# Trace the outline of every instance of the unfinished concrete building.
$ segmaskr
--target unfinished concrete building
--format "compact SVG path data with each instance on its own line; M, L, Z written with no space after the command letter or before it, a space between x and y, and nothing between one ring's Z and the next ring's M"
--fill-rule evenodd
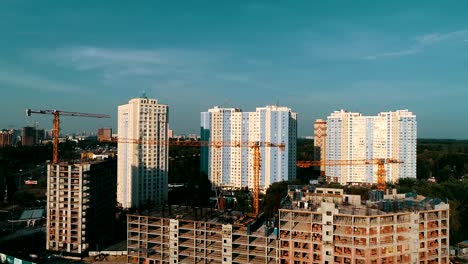
M318 188L312 192L292 191L290 199L283 204L283 208L279 210L279 258L281 263L373 263L377 264L404 263L449 263L449 205L437 199L430 199L412 194L397 194L393 192L386 195L377 191L372 192L373 201L361 202L360 196L343 194L343 189L322 189Z
M128 263L289 263L293 264L320 263L352 264L363 263L375 264L420 263L449 263L449 205L438 199L431 199L411 193L399 194L393 191L386 194L378 191L371 191L369 201L361 201L361 196L345 194L342 189L294 187L283 201L277 221L250 220L239 213L226 214L207 209L188 210L183 208L177 211L173 208L170 214L153 216L133 215L128 216Z
M87 251L98 246L98 241L103 241L103 235L111 233L112 225L116 203L116 189L117 177L116 172L117 166L116 159L86 162L80 161L70 163L48 164L47 195L47 227L46 250L61 252L65 254L80 256Z
M277 263L277 236L274 231L273 222L269 226L260 221L256 222L240 213L228 215L215 212L208 209L189 209L180 207L178 211L174 207L171 215L167 217L155 216L129 215L128 220L128 263L148 263L152 264L161 263L251 263L259 264Z

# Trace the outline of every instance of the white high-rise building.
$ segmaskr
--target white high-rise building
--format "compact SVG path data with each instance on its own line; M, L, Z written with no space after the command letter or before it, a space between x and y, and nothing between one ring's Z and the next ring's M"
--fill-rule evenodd
M220 141L229 142L233 141L252 142L268 142L286 145L283 150L276 147L263 147L259 150L261 155L260 188L266 188L274 182L295 179L296 175L296 148L297 128L296 113L292 112L290 108L277 106L267 106L265 107L257 108L255 112L244 112L236 108L223 108L215 107L201 114L201 139L205 141ZM246 147L231 147L213 148L204 147L201 152L201 170L206 173L214 186L230 186L238 188L245 187L253 187L253 150Z
M386 181L391 182L395 182L401 178L416 178L416 150L417 128L416 116L407 110L400 110L393 112L384 112L380 113L376 116L363 116L359 113L355 113L342 110L331 113L327 120L326 160L357 160L383 158L394 158L404 162L400 164L386 164ZM377 165L371 166L326 166L326 176L334 181L342 184L353 183L377 183Z
M118 106L118 137L121 141L127 139L136 139L140 140L141 144L127 143L118 143L118 177L117 200L123 208L133 208L142 206L148 203L159 205L167 201L168 171L168 146L165 144L155 144L156 141L168 141L168 105L158 104L157 100L144 97L140 98L131 99L128 104Z

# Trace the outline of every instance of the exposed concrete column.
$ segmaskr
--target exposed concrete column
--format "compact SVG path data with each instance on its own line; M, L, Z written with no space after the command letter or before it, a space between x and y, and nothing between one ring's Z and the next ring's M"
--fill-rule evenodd
M66 190L67 192L67 197L66 195L68 202L66 203L64 202L65 205L67 209L67 226L65 229L67 233L66 234L66 240L63 242L66 242L67 246L67 252L71 252L71 213L72 209L71 196L71 184L72 170L72 166L68 164L67 171L67 177L65 180L65 182L68 186ZM77 252L80 253L82 252Z
M335 212L335 203L321 202L322 224L322 239L323 243L322 252L322 259L324 262L324 264L327 260L329 264L334 262L334 253L333 232L334 234L333 227L333 216Z
M232 263L232 225L222 225L222 240L223 238L222 247L222 264L228 264Z
M175 219L170 219L170 228L169 226L170 233L170 237L169 239L170 243L169 247L170 253L169 251L170 257L170 264L174 264L178 263L178 250L179 230L179 221Z
M409 233L410 241L410 249L411 259L412 263L419 263L419 213L412 213L410 216L410 229Z

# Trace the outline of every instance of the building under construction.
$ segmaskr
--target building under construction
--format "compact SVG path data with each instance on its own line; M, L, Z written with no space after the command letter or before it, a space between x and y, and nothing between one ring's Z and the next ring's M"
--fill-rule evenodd
M116 187L117 183L116 168L116 158L102 161L87 161L79 160L75 162L63 162L48 165L47 190L47 240L46 249L71 255L81 256L90 249L97 248L99 243L104 241L103 237L111 232L112 225L116 203Z
M198 208L172 207L167 217L158 216L128 215L128 263L256 263L277 263L277 236L271 222L257 221L239 212L221 213L212 209Z
M294 263L434 263L449 263L449 205L439 199L431 199L411 193L398 194L394 191L385 194L379 191L370 191L371 200L361 201L361 196L344 194L342 189L292 187L288 196L284 198L276 220L266 221L259 218L255 221L239 212L219 212L213 209L190 209L183 207L166 209L157 214L128 216L128 263Z
M341 189L318 188L314 190L291 190L288 198L279 211L279 259L281 263L406 263L449 263L449 204L443 202L439 199L432 199L411 193L403 194L397 194L395 190L386 194L379 191L370 191L370 200L362 201L360 195L345 195Z

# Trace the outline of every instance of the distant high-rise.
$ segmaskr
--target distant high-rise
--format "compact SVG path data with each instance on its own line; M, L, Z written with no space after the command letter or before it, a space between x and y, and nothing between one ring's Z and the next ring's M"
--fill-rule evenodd
M21 133L21 140L22 146L32 146L36 144L37 142L37 138L36 129L35 127L25 126L27 127L23 127Z
M266 188L274 182L295 179L296 175L296 150L297 124L296 113L289 108L276 106L267 106L261 108L257 108L255 112L244 112L236 108L222 108L216 107L201 113L201 140L206 141L221 141L230 142L234 141L251 142L268 142L280 144L285 144L284 150L273 147L265 147L261 149L260 188ZM201 149L201 171L207 174L213 185L226 185L236 187L253 187L252 149L235 147L210 148L206 147Z
M98 142L108 142L112 140L112 128L99 128L97 132L97 136Z
M43 129L36 129L36 143L42 143L42 142L45 138L45 130Z
M4 147L13 145L13 132L11 131L5 130L1 130L0 133L0 147Z
M326 156L326 120L321 119L317 119L314 123L314 160L325 160ZM316 167L317 170L320 170L322 177L325 173L325 167L323 166L319 166L321 167Z
M393 112L384 112L380 113L376 116L363 116L359 113L349 112L343 110L333 112L327 119L327 129L326 154L327 160L356 160L382 158L394 158L405 162L401 164L390 164L386 165L386 181L391 182L395 182L401 178L416 178L416 150L417 128L416 116L407 110L400 110ZM352 183L377 183L377 166L326 166L326 176L341 184Z
M128 104L118 106L118 139L137 139L141 140L142 144L122 143L118 143L118 177L117 200L123 208L130 208L139 207L149 203L159 205L163 204L167 200L168 176L168 146L164 144L154 144L155 141L167 141L168 119L168 105L158 104L157 100L144 97L140 98L131 99Z
M174 136L173 131L169 126L168 131L168 138L173 138Z

